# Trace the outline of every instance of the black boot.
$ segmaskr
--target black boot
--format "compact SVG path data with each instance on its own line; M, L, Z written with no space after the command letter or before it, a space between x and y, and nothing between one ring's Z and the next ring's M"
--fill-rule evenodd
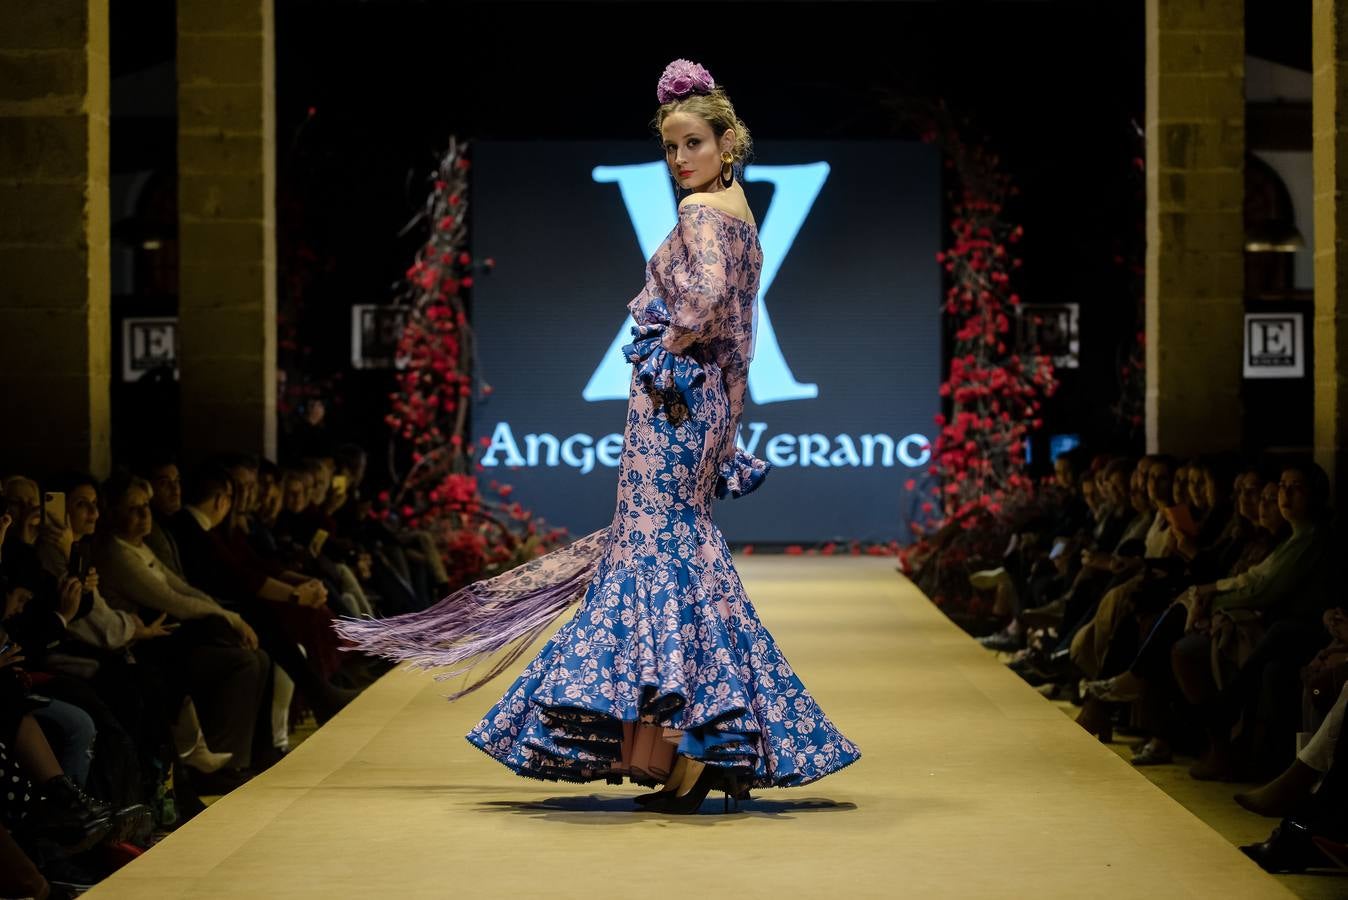
M87 796L68 776L62 775L50 780L38 787L38 799L29 813L19 823L17 831L37 843L57 847L69 854L79 853L102 840L113 825L113 812L110 806Z

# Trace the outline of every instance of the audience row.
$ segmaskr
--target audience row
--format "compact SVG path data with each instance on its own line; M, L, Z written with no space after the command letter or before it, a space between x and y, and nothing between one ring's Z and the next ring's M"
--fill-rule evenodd
M285 467L244 454L225 455L194 468L184 481L172 456L145 460L102 481L74 472L40 481L15 473L3 479L5 511L0 517L0 884L0 896L46 896L48 891L90 884L143 851L155 838L204 809L200 797L228 792L286 755L294 728L308 712L322 725L387 668L387 663L341 648L331 623L336 615L387 615L423 609L449 589L443 563L429 534L394 530L373 516L361 495L366 459L359 447L343 446L333 453Z
M1078 724L1107 743L1118 729L1137 735L1130 759L1137 766L1169 764L1179 752L1197 757L1188 771L1192 778L1261 784L1233 798L1254 813L1283 819L1267 842L1242 848L1271 872L1348 864L1348 749L1338 740L1348 696L1348 591L1344 587L1344 542L1330 509L1330 483L1323 469L1311 462L1253 463L1222 455L1183 461L1159 453L1136 460L1068 454L1057 459L1055 485L989 525L1003 537L1001 558L965 563L969 584L992 597L993 609L1007 624L981 641L993 650L1010 653L1010 668L1046 694L1079 704ZM939 538L923 566L939 566L945 537L953 547L953 532Z

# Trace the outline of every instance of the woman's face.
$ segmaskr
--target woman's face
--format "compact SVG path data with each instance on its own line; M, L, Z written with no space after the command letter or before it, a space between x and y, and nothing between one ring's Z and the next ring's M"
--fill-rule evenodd
M1277 487L1277 505L1282 517L1290 523L1297 524L1310 521L1312 505L1304 473L1295 469L1286 469L1281 474Z
M134 543L139 543L151 532L152 520L149 494L142 488L133 486L128 489L115 512L114 530L117 536Z
M301 513L308 507L310 492L307 479L299 473L292 473L285 477L283 485L283 505L285 510L291 513Z
M1188 486L1189 472L1189 467L1182 466L1175 470L1171 483L1171 494L1174 504L1181 504L1189 502Z
M1199 491L1204 499L1206 509L1214 509L1222 502L1221 489L1217 478L1211 470L1200 470L1200 482L1201 487Z
M1130 501L1135 511L1141 513L1150 511L1154 509L1147 491L1148 474L1149 470L1140 465L1133 471L1130 482Z
M1189 466L1189 479L1187 492L1189 499L1189 505L1201 512L1212 508L1212 501L1208 499L1208 474L1197 466Z
M284 499L282 487L273 476L260 478L258 490L260 494L259 513L264 522L274 523L283 506Z
M1245 472L1236 478L1234 488L1237 510L1242 517L1254 524L1259 524L1260 520L1259 508L1263 484L1257 472Z
M99 515L96 492L92 486L81 485L72 489L67 495L67 514L76 541L94 533Z
M1263 486L1260 494L1259 513L1259 525L1271 533L1277 534L1285 524L1285 520L1279 508L1279 488L1277 482L1269 482Z
M1167 465L1154 463L1148 470L1147 479L1147 492L1154 508L1158 509L1164 506L1174 505L1173 488L1173 473Z
M666 163L671 174L681 188L703 192L717 183L724 166L720 153L732 149L735 137L733 131L727 130L718 142L709 123L699 116L682 112L676 112L666 117L661 127Z
M1115 507L1123 507L1125 503L1129 502L1129 495L1130 489L1128 477L1124 472L1116 471L1109 476L1106 482L1106 496Z

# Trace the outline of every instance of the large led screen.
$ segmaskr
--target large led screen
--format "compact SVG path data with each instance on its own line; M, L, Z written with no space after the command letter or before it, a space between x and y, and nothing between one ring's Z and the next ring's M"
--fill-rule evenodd
M739 444L774 467L762 488L746 497L716 502L714 517L729 541L804 543L835 539L904 540L915 496L903 486L928 464L940 375L939 162L933 147L905 142L762 142L743 176L764 254L759 293L758 332ZM495 271L475 285L472 312L482 376L494 391L472 411L483 477L511 483L515 500L578 535L608 524L613 514L631 365L620 356L634 323L625 306L642 289L645 261L676 224L674 184L652 142L478 142L474 148L472 231L475 256L495 258Z

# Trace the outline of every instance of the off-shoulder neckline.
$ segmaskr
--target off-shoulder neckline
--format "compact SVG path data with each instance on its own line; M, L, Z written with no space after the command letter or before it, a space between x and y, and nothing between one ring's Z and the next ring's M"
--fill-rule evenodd
M684 205L680 203L679 210L698 206L708 208L720 213L728 218L747 225L757 231L757 227L756 223L733 214L721 208L705 202L698 201Z

